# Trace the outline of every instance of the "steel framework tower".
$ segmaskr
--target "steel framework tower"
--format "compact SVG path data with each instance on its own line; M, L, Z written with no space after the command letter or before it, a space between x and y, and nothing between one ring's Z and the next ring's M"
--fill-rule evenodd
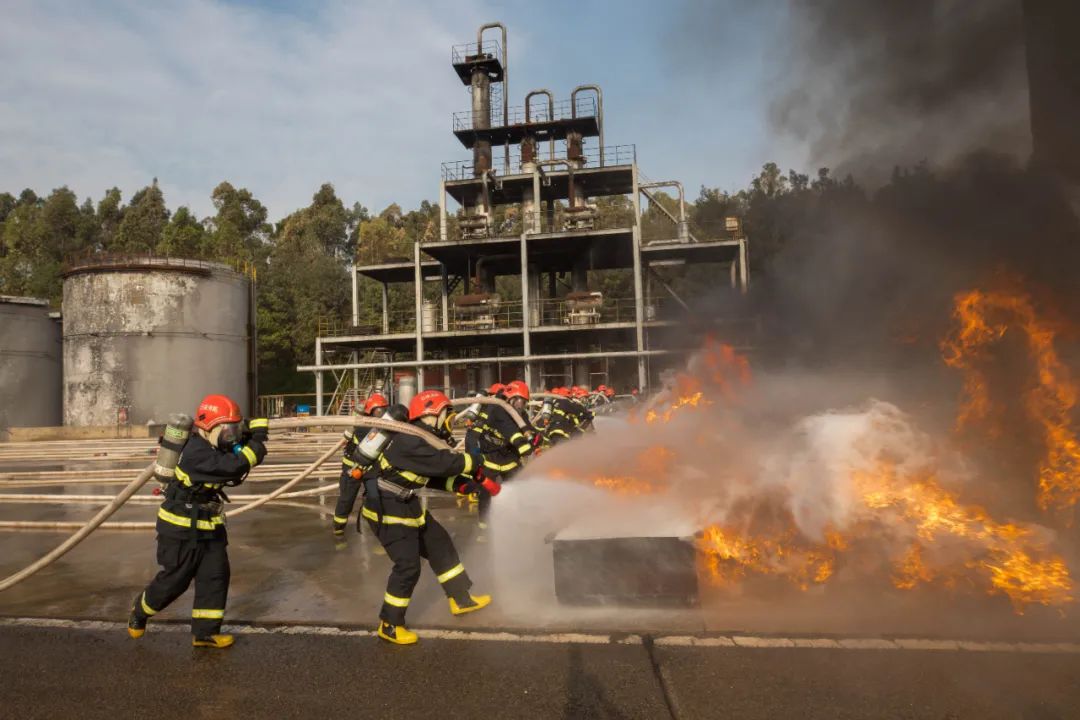
M749 283L747 243L734 218L710 240L688 222L683 188L679 182L650 182L640 174L634 145L604 146L603 95L598 85L579 85L561 102L546 88L527 92L523 107L508 106L506 28L496 22L480 27L476 41L453 47L450 61L460 81L471 89L471 109L453 115L453 133L473 159L442 164L437 237L415 240L411 258L383 258L353 267L353 321L351 327L326 328L315 342L315 364L297 369L316 373L317 413L344 411L349 393L361 395L390 385L394 375L416 373L419 387L441 387L453 396L484 387L497 380L523 376L530 386L617 384L645 389L656 375L652 359L685 352L675 331L685 323L688 306L655 269L714 264L718 281L744 293ZM360 327L360 280L382 284L381 326ZM590 273L608 270L630 271L632 290L623 297L608 297L590 287ZM409 313L392 313L389 306L391 284L411 283L414 303ZM678 191L678 206L671 210L659 201L653 190L663 187ZM655 208L661 224L643 225L643 201ZM744 347L750 340L729 326L725 337ZM325 401L325 372L334 379L329 401ZM501 30L500 41L484 39L488 30ZM330 362L330 355L349 359Z

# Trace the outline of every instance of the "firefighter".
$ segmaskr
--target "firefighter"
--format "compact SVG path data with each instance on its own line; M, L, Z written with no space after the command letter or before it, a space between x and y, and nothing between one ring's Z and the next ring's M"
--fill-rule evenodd
M447 596L452 614L459 615L479 610L492 602L489 595L472 595L469 591L472 583L446 530L421 504L417 492L424 487L465 494L476 490L473 473L482 461L482 455L457 453L449 448L439 449L420 438L405 434L396 434L388 442L379 458L377 480L366 482L364 502L361 512L394 564L389 578L380 613L379 637L392 643L405 645L417 642L418 636L404 625L406 612L421 571L421 558L426 558ZM446 441L452 440L451 427L454 415L449 399L438 390L426 390L413 397L408 409L409 422ZM500 486L485 478L479 483L490 493L497 494Z
M128 633L133 638L142 638L149 618L162 610L183 594L194 579L195 589L192 616L193 646L198 647L223 648L233 644L234 636L220 633L226 603L230 576L223 502L228 500L223 488L239 485L265 457L269 422L265 419L253 419L244 424L237 402L223 395L207 395L198 406L194 423L195 431L185 444L157 515L157 562L163 568L135 599L128 622Z
M362 422L348 432L348 441L343 451L341 476L339 482L339 495L332 522L333 534L338 537L343 536L363 483L362 478L353 478L352 472L357 466L357 461L353 456L357 447L367 434L369 429L363 426ZM384 396L375 392L365 400L362 416L380 418L385 414L390 405Z
M572 386L570 393L570 397L576 404L574 408L578 419L578 430L583 433L596 431L593 425L594 416L589 407L590 390L586 387Z
M559 397L552 401L552 411L545 432L548 443L553 446L570 439L578 433L579 422L574 404L570 401L568 388L564 387L551 388L550 393Z
M510 480L521 468L523 459L534 451L535 446L504 408L488 404L482 412L479 420L466 432L466 448L468 452L479 451L484 457L481 473L494 482ZM522 380L515 380L503 386L502 392L495 396L505 400L520 414L524 416L529 398L529 388ZM478 494L479 508L479 527L482 535L476 539L483 541L483 532L486 528L491 501L491 494L481 489ZM540 437L538 433L533 437Z

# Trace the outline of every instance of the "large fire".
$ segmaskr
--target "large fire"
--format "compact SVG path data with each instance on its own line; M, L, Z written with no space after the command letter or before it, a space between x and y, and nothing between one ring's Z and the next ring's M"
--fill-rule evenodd
M707 524L697 537L703 576L714 585L730 586L754 576L782 578L803 589L829 582L846 562L856 568L867 567L867 556L886 561L893 586L906 591L926 584L949 589L974 589L1008 598L1018 614L1031 604L1059 607L1073 602L1073 583L1066 561L1051 549L1053 534L1041 527L998 519L981 507L963 502L957 492L950 490L932 461L908 462L881 452L847 471L848 521L840 527L829 525L813 538L801 531L790 510L754 513L754 500L722 522ZM964 371L964 400L956 423L963 428L990 417L993 408L984 370L989 348L1015 325L1022 331L1038 375L1025 404L1029 417L1044 429L1047 452L1039 467L1039 503L1044 507L1072 507L1080 496L1080 448L1070 421L1078 390L1054 349L1054 332L1036 316L1028 297L974 291L956 297L956 328L942 344L946 364ZM695 413L738 406L740 392L752 383L748 361L728 346L711 339L642 416L647 425L680 422L679 428L695 426ZM594 486L629 495L659 494L674 486L672 468L703 458L683 458L671 447L656 447L640 453L630 471L589 478Z
M941 344L946 365L964 371L964 395L957 421L957 429L963 429L981 420L989 419L993 409L985 368L992 346L1013 330L1022 332L1035 372L1035 379L1024 400L1028 417L1043 431L1045 454L1038 468L1038 504L1044 509L1072 508L1080 498L1080 443L1072 426L1072 418L1078 397L1078 389L1067 366L1061 361L1055 346L1055 331L1050 323L1039 317L1029 296L1018 292L990 292L975 290L957 295L954 313L956 327Z

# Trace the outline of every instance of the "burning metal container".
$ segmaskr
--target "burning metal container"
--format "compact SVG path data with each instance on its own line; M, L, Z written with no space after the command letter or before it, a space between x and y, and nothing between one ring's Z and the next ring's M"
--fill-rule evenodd
M559 601L568 604L604 604L682 606L696 606L698 602L697 552L692 538L674 537L621 537L617 538L557 538L552 541L554 562L555 592Z

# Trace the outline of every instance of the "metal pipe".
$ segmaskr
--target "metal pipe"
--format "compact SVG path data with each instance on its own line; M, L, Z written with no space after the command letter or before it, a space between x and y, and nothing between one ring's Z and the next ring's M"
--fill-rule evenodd
M557 165L561 165L566 167L568 175L568 204L571 208L576 207L576 196L574 182L574 166L569 160L563 159L551 159L553 160L541 161L537 163L538 168L546 166Z
M315 372L333 369L351 369L355 367L360 369L375 368L408 368L462 364L513 363L532 361L587 359L625 357L643 357L686 353L691 351L686 349L664 349L658 350L560 353L526 356L494 356L475 358L436 359L420 361L395 361L387 363L365 363L324 366L297 366L297 372ZM364 418L365 425L370 425L369 418ZM330 420L337 419L332 416L321 419Z
M527 125L531 122L530 113L530 101L533 96L543 94L548 97L548 118L549 122L554 122L554 96L552 92L545 88L530 91L526 96L525 101L525 121ZM555 143L554 134L549 141L549 159L555 160Z
M576 96L581 91L590 90L594 90L597 95L598 112L597 116L599 135L599 163L602 168L605 164L604 145L604 127L603 104L603 97L602 90L599 85L593 84L584 84L576 87L571 94L571 114L572 118L576 118Z
M506 26L499 22L481 24L477 34L477 55L482 54L483 33L487 30L497 28L501 30L502 44L503 94L503 124L504 128L509 125L508 102L510 95L508 81L508 52L507 31ZM509 174L510 166L509 140L504 145L504 174Z

